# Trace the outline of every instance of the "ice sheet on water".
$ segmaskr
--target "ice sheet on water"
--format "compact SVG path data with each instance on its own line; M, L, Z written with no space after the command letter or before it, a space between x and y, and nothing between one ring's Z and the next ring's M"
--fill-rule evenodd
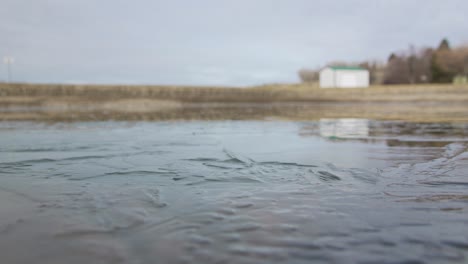
M465 262L467 258L468 237L465 231L468 224L468 198L466 194L468 161L466 126L458 124L415 124L367 121L369 135L347 138L320 135L319 122L252 122L134 123L88 123L47 126L34 125L31 131L27 125L0 130L0 251L3 260L9 263L28 263L39 259L52 263L152 263L156 260L161 263L220 263L224 262L249 263L412 262Z

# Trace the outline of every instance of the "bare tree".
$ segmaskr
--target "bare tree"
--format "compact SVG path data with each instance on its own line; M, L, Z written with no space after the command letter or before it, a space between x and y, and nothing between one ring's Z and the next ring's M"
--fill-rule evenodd
M434 82L447 83L452 82L455 76L468 76L468 46L462 46L452 49L438 49L434 54L432 62L432 69L434 77Z
M302 82L307 83L314 83L319 81L319 75L318 71L309 69L303 69L299 70L298 74Z
M407 64L405 56L398 55L394 54L388 62L385 70L384 79L384 84L400 84L407 83L409 79L409 75L408 64Z
M376 61L367 61L363 62L358 65L359 67L367 69L369 72L370 84L382 84L383 82L384 77L385 65Z
M432 77L431 70L431 62L433 51L429 48L417 49L412 46L410 46L409 50L398 54L392 53L385 68L384 81L385 84L394 84L417 83L423 83L430 82Z

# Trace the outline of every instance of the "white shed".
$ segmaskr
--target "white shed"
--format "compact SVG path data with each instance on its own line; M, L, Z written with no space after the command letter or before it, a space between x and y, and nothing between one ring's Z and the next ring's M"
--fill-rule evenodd
M341 66L333 66L324 68L320 72L320 88L364 88L369 86L369 70L359 67Z

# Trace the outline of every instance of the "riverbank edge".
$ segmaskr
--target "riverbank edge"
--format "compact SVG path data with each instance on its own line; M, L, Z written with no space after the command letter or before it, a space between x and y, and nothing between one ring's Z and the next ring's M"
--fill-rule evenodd
M10 84L0 83L0 120L7 121L82 121L105 120L255 120L262 119L313 120L324 118L364 118L386 120L396 120L438 122L442 121L459 122L468 122L468 86L442 85L416 85L372 86L368 88L344 89L321 89L315 86L304 84L278 85L270 85L242 88L222 87L155 86L131 85L80 85L40 84Z

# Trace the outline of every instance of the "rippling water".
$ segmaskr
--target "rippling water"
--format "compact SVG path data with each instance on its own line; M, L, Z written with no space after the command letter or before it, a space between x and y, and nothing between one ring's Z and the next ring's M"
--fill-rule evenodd
M341 120L324 119L318 122L177 122L135 123L113 122L44 124L40 123L0 123L0 255L3 263L335 263L466 263L468 259L468 124L426 124L345 119Z

